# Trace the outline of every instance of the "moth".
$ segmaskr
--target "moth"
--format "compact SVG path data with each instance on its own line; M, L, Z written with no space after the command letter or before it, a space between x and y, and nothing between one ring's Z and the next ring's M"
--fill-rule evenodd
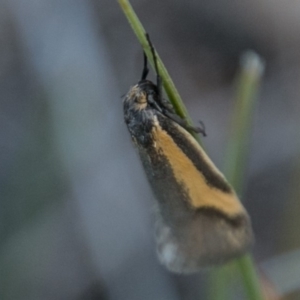
M141 80L129 90L124 99L124 118L133 142L138 150L143 166L155 196L157 203L156 239L157 243L157 251L160 262L171 271L178 273L189 273L196 272L202 269L224 263L243 254L248 251L253 242L253 235L250 218L233 189L222 174L189 132L190 130L201 131L188 125L185 121L176 115L171 105L162 95L162 80L159 73L155 51L148 35L146 35L152 53L156 74L156 84L146 79L149 72L147 64L147 58L144 52L144 65Z

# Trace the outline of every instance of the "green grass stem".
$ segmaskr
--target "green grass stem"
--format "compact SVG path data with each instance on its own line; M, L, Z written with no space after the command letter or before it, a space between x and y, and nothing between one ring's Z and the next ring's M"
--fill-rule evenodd
M249 144L251 132L251 126L253 118L254 109L256 104L257 94L261 79L264 67L263 63L258 55L251 51L247 51L242 57L241 62L241 67L237 77L236 88L236 94L235 105L232 120L231 130L227 146L224 165L224 174L240 196L243 191L243 187L245 180L245 176L244 176L249 153Z
M229 141L227 154L225 162L226 163L224 171L229 181L233 186L238 194L242 197L245 181L245 177L244 175L249 152L249 143L254 110L257 98L257 93L260 85L261 79L264 69L264 64L258 55L249 51L242 56L241 69L238 79L236 103L233 119L232 130ZM251 255L248 254L234 261L239 269L244 284L246 295L249 300L263 300L264 298L260 281L256 268Z
M240 70L237 77L236 88L236 96L230 135L225 156L224 171L225 176L232 185L240 197L242 197L245 181L246 163L247 165L249 150L249 143L254 110L256 104L257 94L263 72L264 65L258 55L253 52L249 51L242 57ZM256 271L253 261L249 254L235 260L236 267L235 269L239 270L243 281L248 300L260 300L264 299L261 289L259 280L259 276ZM220 300L231 299L233 295L228 295L228 288L231 283L228 278L230 278L229 274L236 272L233 267L229 265L221 268L213 272L210 281L210 285L209 292L212 300ZM227 289L224 283L225 281L228 285ZM214 292L218 287L218 293Z

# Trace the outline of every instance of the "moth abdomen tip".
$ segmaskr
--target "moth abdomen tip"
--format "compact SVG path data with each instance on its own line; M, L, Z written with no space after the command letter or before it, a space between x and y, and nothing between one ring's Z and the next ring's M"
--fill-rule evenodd
M178 273L192 273L224 263L245 253L249 250L253 244L253 235L249 218L247 214L237 217L244 220L238 226L234 225L221 217L212 218L205 214L198 217L192 221L192 219L184 223L166 223L163 218L159 217L157 223L156 233L157 245L157 250L160 261L171 271Z

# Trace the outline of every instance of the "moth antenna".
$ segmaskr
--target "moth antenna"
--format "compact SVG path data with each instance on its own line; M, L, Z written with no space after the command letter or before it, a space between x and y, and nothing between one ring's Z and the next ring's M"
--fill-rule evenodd
M153 57L154 65L156 73L157 85L158 91L158 95L160 99L162 96L162 79L159 73L157 59L154 47L150 39L150 37L148 33L146 33L146 37Z
M147 78L149 71L148 64L148 60L146 55L145 52L143 52L144 56L144 65L142 75L141 80L145 80Z

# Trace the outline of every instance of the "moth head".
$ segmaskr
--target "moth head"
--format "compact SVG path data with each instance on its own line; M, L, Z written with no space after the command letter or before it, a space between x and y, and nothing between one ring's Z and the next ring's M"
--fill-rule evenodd
M142 80L137 84L132 87L127 94L125 98L124 102L131 106L134 110L142 110L147 108L150 103L150 105L152 104L158 100L158 91L156 85L154 84L150 81L146 80Z
M140 89L141 91L145 92L147 96L147 100L151 102L151 99L155 99L155 100L159 97L158 94L158 89L156 85L152 82L148 80L141 80L137 85Z

